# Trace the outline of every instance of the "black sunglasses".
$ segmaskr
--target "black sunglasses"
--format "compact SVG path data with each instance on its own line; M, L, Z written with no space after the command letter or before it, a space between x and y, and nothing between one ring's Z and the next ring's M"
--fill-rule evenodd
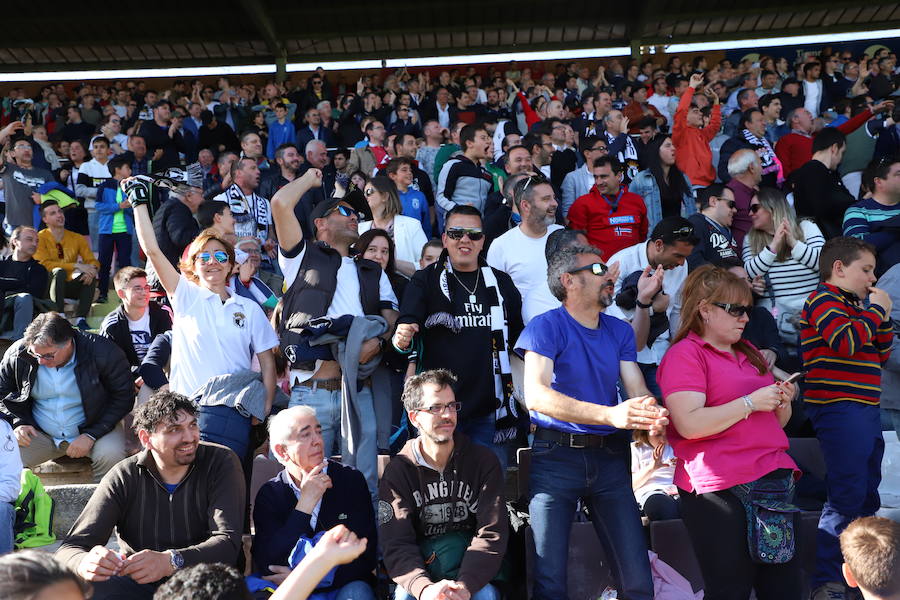
M446 230L446 234L450 239L457 240L461 240L464 236L468 236L471 241L480 241L483 237L483 231L479 228L469 228L453 227Z
M609 270L606 264L598 262L581 267L568 271L569 274L573 274L582 271L589 271L595 275L602 276L606 274Z
M723 309L732 316L738 318L744 315L749 317L754 307L744 305L723 303L713 302L712 304Z
M750 205L748 210L750 214L755 214L762 208L760 204L752 204L754 205Z

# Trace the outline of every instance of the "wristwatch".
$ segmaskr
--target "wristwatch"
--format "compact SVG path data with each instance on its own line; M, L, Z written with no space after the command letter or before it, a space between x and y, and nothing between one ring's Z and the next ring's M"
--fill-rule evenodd
M184 560L182 555L176 550L173 549L169 551L171 555L171 564L174 570L176 571L184 567Z

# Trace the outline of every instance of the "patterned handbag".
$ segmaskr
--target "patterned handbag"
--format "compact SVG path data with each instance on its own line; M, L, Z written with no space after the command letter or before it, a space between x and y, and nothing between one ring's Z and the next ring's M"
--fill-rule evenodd
M793 500L794 488L793 472L787 469L780 469L751 482L735 486L729 489L741 502L745 509L747 521L747 539L750 556L754 562L766 564L780 564L788 562L794 557L796 548L795 515L801 510L789 502Z

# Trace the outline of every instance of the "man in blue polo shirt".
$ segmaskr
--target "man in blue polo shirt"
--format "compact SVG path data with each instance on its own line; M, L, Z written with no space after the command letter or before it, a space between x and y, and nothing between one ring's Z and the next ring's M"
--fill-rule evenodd
M535 428L530 476L530 512L536 550L533 596L534 600L563 600L567 598L566 580L569 533L577 501L582 498L590 508L591 519L604 547L620 595L631 600L650 600L653 596L653 584L639 513L631 488L628 429L663 430L668 422L667 413L649 393L636 361L635 339L630 324L603 313L612 302L613 284L618 275L618 264L607 269L595 247L578 246L561 251L551 258L548 269L548 287L564 305L533 318L520 337L515 349L525 359L524 396ZM630 400L618 403L617 381L621 378Z

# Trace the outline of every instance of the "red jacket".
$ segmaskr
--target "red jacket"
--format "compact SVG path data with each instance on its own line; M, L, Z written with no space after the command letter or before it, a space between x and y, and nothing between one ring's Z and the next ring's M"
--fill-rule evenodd
M694 88L688 87L679 102L674 118L672 133L672 141L676 148L676 163L678 167L690 180L693 185L706 187L714 182L716 178L716 172L712 163L712 152L709 145L718 132L721 124L721 107L717 104L713 106L709 124L702 129L687 125L687 116L694 93Z
M775 147L775 152L783 167L785 179L789 176L791 172L801 167L812 159L812 147L813 137L797 133L792 131L779 139ZM866 123L874 115L868 109L836 127L841 132L848 135Z
M586 231L590 244L601 250L603 259L607 259L620 250L646 240L648 232L647 210L643 199L639 195L629 192L622 187L616 208L613 213L611 203L615 198L606 199L593 185L589 193L576 199L568 213L569 228Z

